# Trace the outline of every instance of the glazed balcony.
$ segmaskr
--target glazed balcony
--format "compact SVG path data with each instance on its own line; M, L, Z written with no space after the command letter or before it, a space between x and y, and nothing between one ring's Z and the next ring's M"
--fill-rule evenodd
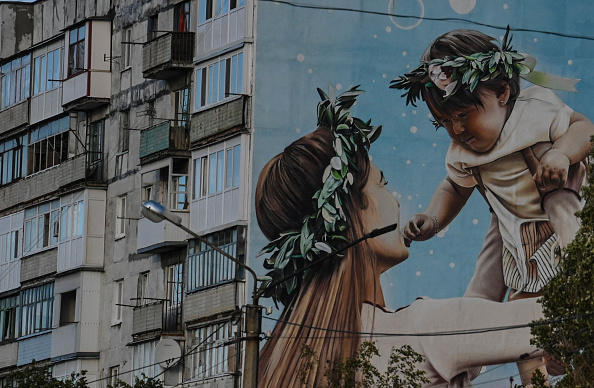
M144 78L160 79L168 79L179 75L192 69L193 65L193 57L195 41L195 34L192 32L168 32L152 40L143 45L143 74Z
M142 131L141 134L139 155L141 162L152 161L171 155L179 154L179 151L188 151L189 147L189 138L188 129L183 126L174 126L169 120Z

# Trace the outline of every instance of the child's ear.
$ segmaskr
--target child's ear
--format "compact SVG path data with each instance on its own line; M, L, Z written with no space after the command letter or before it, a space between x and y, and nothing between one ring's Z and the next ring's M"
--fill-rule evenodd
M508 83L506 83L502 88L500 93L497 97L499 101L500 106L505 106L509 100L510 96L510 87Z

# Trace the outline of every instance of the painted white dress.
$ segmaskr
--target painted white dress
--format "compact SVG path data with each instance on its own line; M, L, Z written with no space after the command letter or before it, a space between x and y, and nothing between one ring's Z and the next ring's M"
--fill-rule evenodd
M417 367L425 372L431 383L425 387L472 387L470 380L476 377L482 366L515 362L527 355L531 358L541 357L544 353L530 344L530 329L526 327L497 331L486 331L482 333L432 336L409 336L405 334L418 334L444 332L458 332L479 329L523 325L543 317L541 308L533 298L504 303L500 303L477 298L436 299L420 298L409 306L394 312L388 312L365 303L362 310L362 332L373 334L363 340L374 340L381 356L372 360L382 373L387 368L392 348L409 345L426 359Z

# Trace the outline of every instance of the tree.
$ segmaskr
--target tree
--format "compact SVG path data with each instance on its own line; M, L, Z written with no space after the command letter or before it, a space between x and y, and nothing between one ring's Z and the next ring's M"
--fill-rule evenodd
M88 388L86 377L86 371L82 371L79 373L74 372L68 377L62 380L52 377L49 368L46 366L38 365L35 362L25 368L16 371L11 376L15 383L17 388Z
M586 203L582 211L578 214L581 220L581 227L575 239L561 254L561 271L545 288L541 298L545 319L535 324L531 331L535 337L533 342L554 357L565 368L566 376L556 384L556 388L577 388L594 387L594 246L594 170L591 164L589 170L589 185L582 188L582 194Z
M357 353L343 360L329 362L324 374L328 385L312 387L316 388L369 388L373 387L406 388L419 388L430 382L425 376L426 372L417 369L415 365L423 361L423 357L414 351L410 346L406 345L400 348L393 348L391 354L387 371L382 373L372 364L371 359L380 355L374 342L367 341L362 343ZM302 366L298 373L298 377L303 384L307 383L310 370L319 364L318 356L309 346L305 345L301 349Z
M114 386L108 385L108 388L163 388L163 383L157 378L147 377L143 372L141 378L137 376L134 377L134 383L135 384L131 385L120 380L119 379Z

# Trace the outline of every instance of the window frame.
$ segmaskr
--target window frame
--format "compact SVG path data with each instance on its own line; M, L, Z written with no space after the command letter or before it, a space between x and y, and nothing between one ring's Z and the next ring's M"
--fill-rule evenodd
M200 110L230 100L243 93L244 87L243 83L245 78L244 69L244 51L236 51L219 57L207 64L195 69L195 88L194 92L195 100L194 110Z
M238 342L235 339L235 324L230 318L216 322L212 322L192 329L191 334L193 351L189 368L190 378L191 381L198 381L210 379L235 373L239 367L238 358L239 350L237 346Z
M237 137L202 149L192 160L193 172L192 181L192 200L198 200L218 195L227 191L234 190L240 188L243 172L242 148L243 143L241 137Z
M18 104L30 97L31 82L30 78L31 66L31 54L29 53L6 62L0 66L0 88L1 92L0 99L0 110L2 110Z
M122 29L122 44L121 42L122 50L122 70L125 70L132 67L132 47L133 46L132 41L132 26Z
M41 285L21 290L20 295L20 326L19 337L22 337L39 333L52 329L53 310L54 298L54 282Z
M87 32L86 23L76 28L69 30L68 37L68 62L67 73L68 77L73 77L88 70L85 68L86 38L86 30Z
M0 299L0 343L7 341L16 339L19 325L18 324L18 320L20 312L20 298L18 294L16 295L8 296Z
M24 223L24 233L23 255L30 255L44 250L53 248L57 246L59 242L59 237L55 233L56 229L60 229L59 225L60 221L61 208L59 198L34 206L25 210Z
M118 239L122 238L126 236L127 206L127 195L125 194L120 196L116 197L116 209L115 238Z
M112 326L115 325L121 324L123 320L123 315L124 293L124 279L114 280L114 286L113 290L114 294L112 300L114 301L113 305L112 314Z
M57 48L46 52L38 56L33 59L33 87L32 96L37 96L50 91L56 89L60 86L62 75L62 47Z
M199 9L198 13L199 17L199 25L206 23L210 23L214 19L220 18L245 6L245 0L199 0Z

